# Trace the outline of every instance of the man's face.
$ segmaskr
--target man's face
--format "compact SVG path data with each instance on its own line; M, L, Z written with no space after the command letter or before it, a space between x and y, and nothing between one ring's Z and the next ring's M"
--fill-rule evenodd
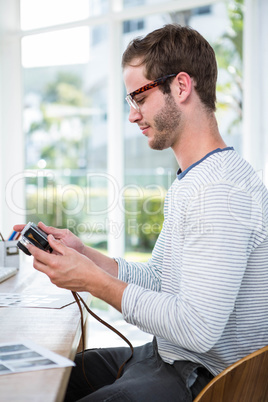
M130 122L138 124L143 133L148 139L148 144L152 149L161 150L171 147L173 148L179 138L179 136L182 126L182 114L176 101L171 92L170 94L163 94L159 88L160 87L155 87L139 94L135 96L135 100L139 107L139 111L132 107L130 109L129 118ZM132 92L150 82L143 74L144 68L143 66L127 66L124 70L124 79L126 87L128 93Z

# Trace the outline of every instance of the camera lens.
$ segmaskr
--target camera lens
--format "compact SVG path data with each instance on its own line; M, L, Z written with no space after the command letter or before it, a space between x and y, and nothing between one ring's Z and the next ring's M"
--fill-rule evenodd
M27 246L27 245L31 243L24 237L22 237L20 241L17 242L17 245L19 249L20 249L26 254L30 256L31 254L28 249Z

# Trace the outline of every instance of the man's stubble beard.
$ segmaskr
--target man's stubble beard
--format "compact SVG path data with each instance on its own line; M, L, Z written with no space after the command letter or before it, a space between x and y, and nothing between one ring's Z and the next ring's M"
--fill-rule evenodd
M151 149L160 150L166 149L173 146L177 140L182 127L182 113L179 109L172 95L168 94L165 98L165 104L163 108L158 113L154 118L154 136L150 144Z

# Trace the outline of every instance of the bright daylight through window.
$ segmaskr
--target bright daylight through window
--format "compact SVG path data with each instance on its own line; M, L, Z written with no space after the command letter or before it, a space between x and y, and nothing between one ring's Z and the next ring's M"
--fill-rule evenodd
M3 181L7 182L18 196L6 200L25 221L43 221L49 225L68 228L80 237L85 243L113 256L126 256L129 261L145 261L151 256L151 252L163 224L163 205L167 189L176 177L177 165L171 150L159 152L149 148L146 140L137 126L128 122L129 106L125 101L126 93L122 80L121 57L128 42L170 22L189 25L201 32L215 49L219 68L217 115L221 133L226 143L241 153L242 88L242 45L243 23L242 0L222 1L192 1L182 3L175 1L151 0L19 0L21 31L17 28L18 36L13 48L15 53L10 51L10 41L6 47L4 75L9 77L9 66L17 66L21 55L21 70L12 71L11 77L22 77L23 97L18 96L18 81L10 80L6 89L4 106L16 103L17 118L13 120L13 109L6 107L2 115L7 115L4 131L17 136L15 141L24 146L24 157L20 156L20 170L9 161ZM22 97L23 103L23 127L24 141L20 140L17 134L21 129L20 112ZM3 148L11 151L11 144L4 137ZM12 212L5 218L8 223L13 219ZM24 188L25 197L21 197Z
M120 113L120 106L116 106L121 123L124 141L124 172L118 172L124 177L123 188L109 170L107 155L111 142L107 127L111 118L108 105L109 71L109 65L116 62L116 70L121 74L120 60L111 60L108 24L104 22L111 10L107 1L94 1L80 0L66 2L62 0L41 2L34 0L21 0L21 27L26 32L22 40L22 54L24 101L24 131L26 138L26 175L27 219L34 221L43 220L52 225L70 228L87 243L104 250L111 237L123 239L125 251L134 258L144 260L149 255L161 228L163 220L163 203L166 191L175 177L177 166L170 149L160 153L151 150L134 125L128 123L128 104L122 104L124 114ZM243 18L241 10L241 1L221 2L192 9L174 10L159 14L147 13L130 20L128 10L134 7L137 15L142 7L165 2L150 0L133 2L123 1L121 11L122 19L118 23L122 51L131 39L169 22L176 22L190 25L206 37L215 48L219 66L218 104L217 115L224 139L239 151L241 142L242 94L242 44ZM108 189L112 187L124 199L119 202L125 224L111 220L109 214L115 203L108 199ZM124 92L120 100L124 103Z

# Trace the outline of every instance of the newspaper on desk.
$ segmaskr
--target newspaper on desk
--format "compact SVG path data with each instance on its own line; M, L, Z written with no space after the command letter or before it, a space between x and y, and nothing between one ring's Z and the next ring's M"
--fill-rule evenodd
M53 368L61 368L75 365L74 362L27 340L14 343L0 343L0 375L12 374L21 372L43 370Z

